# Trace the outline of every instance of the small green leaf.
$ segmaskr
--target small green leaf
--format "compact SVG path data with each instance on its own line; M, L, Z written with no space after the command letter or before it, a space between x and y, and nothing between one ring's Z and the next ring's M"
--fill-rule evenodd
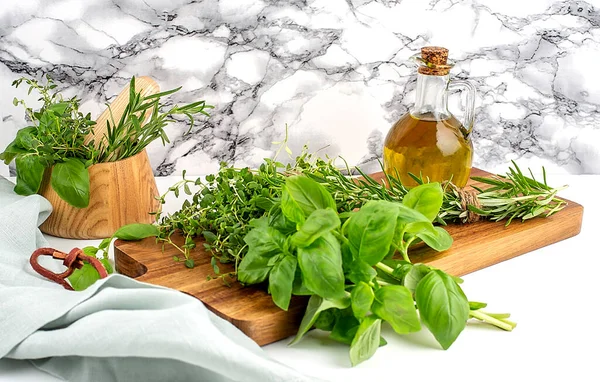
M350 359L353 366L355 366L364 361L372 357L375 353L380 344L381 320L373 316L368 316L362 321L352 342L350 349Z
M119 239L132 241L133 240L140 240L149 237L153 237L158 236L160 232L157 226L152 224L133 223L133 224L126 225L121 227L115 232L113 236Z
M370 310L372 304L375 296L371 287L367 284L363 282L359 282L352 290L351 295L352 309L353 313L356 318L361 319L365 317Z
M202 234L204 238L208 243L212 243L216 241L217 239L217 237L213 232L209 231L202 231Z
M340 221L335 210L329 209L322 209L316 210L308 216L308 217L297 232L292 237L292 243L297 246L304 247L311 245L316 239L331 231L340 227Z
M80 160L73 158L67 158L64 162L56 163L52 169L51 180L52 189L65 201L71 205L78 208L83 208L88 207L90 195L90 183L88 171Z
M297 260L294 256L286 256L272 268L269 277L269 290L272 296L274 303L283 310L287 311L288 309L291 297L295 273L297 265Z
M217 264L217 259L214 257L212 257L211 260L211 265L213 268L213 272L218 275L220 272L220 270Z
M83 253L88 256L96 256L96 255L99 250L97 247L89 246L85 246L87 247L82 248Z
M112 240L112 236L111 238L106 238L102 240L98 247L100 250L104 250L108 249L109 246Z
M486 307L487 305L487 303L479 302L469 301L469 309L472 310L478 310Z
M371 309L374 314L386 321L390 324L396 333L403 334L420 331L421 327L420 322L415 307L412 294L406 287L398 285L389 285L379 288L375 293L375 300L372 305Z
M191 269L194 268L194 260L192 259L188 259L185 261L185 265L186 267Z
M420 312L420 315L425 325L432 333L443 349L449 348L466 326L466 322L469 316L469 304L467 299L459 285L448 275L440 270L433 270L426 275L419 283L416 288L415 299Z

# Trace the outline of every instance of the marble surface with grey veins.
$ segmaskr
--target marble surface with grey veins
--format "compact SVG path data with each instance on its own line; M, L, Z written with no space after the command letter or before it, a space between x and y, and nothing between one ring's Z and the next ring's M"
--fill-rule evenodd
M492 171L504 170L510 158L527 167L545 165L550 172L600 173L600 2L537 0L427 0L283 0L59 0L3 0L0 12L0 148L4 147L26 123L22 109L12 106L12 97L27 98L24 90L9 86L17 77L51 75L65 94L82 97L83 109L97 116L133 75L150 75L165 89L184 86L170 101L181 102L202 99L215 106L211 116L186 136L186 121L167 127L172 143L165 148L156 142L148 148L156 175L187 173L204 174L217 170L220 160L253 166L274 153L273 141L281 141L288 124L290 147L297 154L305 143L323 155L342 155L351 163L373 168L390 125L406 112L414 98L415 68L406 60L424 45L446 46L457 63L452 75L473 80L478 86L474 139L476 166ZM460 116L459 95L452 97L453 110Z

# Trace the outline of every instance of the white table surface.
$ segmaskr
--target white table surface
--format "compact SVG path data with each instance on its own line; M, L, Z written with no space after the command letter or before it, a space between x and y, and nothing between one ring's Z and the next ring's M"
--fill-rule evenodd
M309 333L302 342L293 347L287 347L288 340L265 346L264 350L273 358L309 375L333 381L401 380L407 378L429 381L437 380L452 381L479 380L486 381L543 381L554 380L577 381L600 381L600 332L598 323L600 319L600 239L600 205L597 194L600 176L582 175L553 175L548 177L552 185L571 185L559 195L575 201L585 206L582 232L577 236L465 276L463 288L470 300L488 302L488 310L494 312L510 312L518 325L512 333L471 322L448 351L441 350L425 327L421 332L400 337L387 328L383 333L389 344L379 349L373 358L354 368L350 368L347 347L328 340L323 333L315 330ZM0 360L0 382L52 381L56 379L37 370L26 361ZM50 245L64 251L100 242L62 239L47 236ZM157 178L158 189L165 190L180 177ZM168 210L177 209L179 201L171 199L168 203Z

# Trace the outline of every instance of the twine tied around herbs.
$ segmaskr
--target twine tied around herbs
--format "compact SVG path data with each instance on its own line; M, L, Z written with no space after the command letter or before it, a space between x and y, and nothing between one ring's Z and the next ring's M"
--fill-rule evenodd
M468 206L471 205L480 210L482 206L477 196L477 192L474 190L470 190L462 189L450 182L443 182L443 188L450 187L458 197L463 211L466 212L466 216L463 221L465 223L473 223L481 220L481 215L469 209Z

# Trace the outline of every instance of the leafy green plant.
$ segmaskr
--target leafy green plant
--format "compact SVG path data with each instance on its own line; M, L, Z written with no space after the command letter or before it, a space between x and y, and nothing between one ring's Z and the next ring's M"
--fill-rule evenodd
M308 306L296 337L291 344L297 343L312 326L330 332L330 338L350 345L350 361L355 365L371 357L379 346L386 343L381 337L381 325L386 322L399 335L420 331L422 322L432 333L443 349L449 348L464 329L469 318L474 317L507 330L512 330L515 324L507 320L510 315L494 315L481 311L482 303L470 304L459 284L462 280L423 264L412 264L408 255L408 247L420 241L440 252L451 247L452 239L445 230L432 224L442 204L443 192L439 183L424 184L408 191L402 203L379 200L370 201L357 211L341 214L336 213L334 198L321 184L305 176L290 176L285 181L280 202L272 207L269 214L252 222L252 228L244 238L249 251L240 263L237 274L239 281L246 284L257 284L268 280L268 288L275 304L284 310L288 309L292 294L311 295ZM284 224L271 218L280 209L283 214ZM295 224L294 230L279 229ZM394 258L397 253L402 256L402 261Z
M80 100L75 97L66 100L55 90L57 86L48 76L46 83L41 85L36 79L21 78L13 82L13 86L18 87L24 82L29 86L28 93L35 91L39 93L42 104L39 110L34 110L26 105L23 100L14 99L13 104L25 107L26 114L32 125L19 130L15 138L0 155L0 159L8 164L14 160L17 172L17 181L15 192L22 195L30 195L38 192L45 172L51 169L50 180L51 186L61 198L73 206L79 208L87 207L89 203L90 183L87 167L97 163L121 160L135 155L143 150L150 142L160 138L163 144L170 142L163 128L175 119L171 116L182 115L189 119L192 129L195 115L208 115L205 110L213 107L201 101L182 106L174 106L165 111L160 98L177 92L180 88L149 96L143 96L135 91L135 78L131 79L129 101L124 114L119 121L109 120L106 134L97 145L93 141L86 143L86 137L92 133L95 126L90 114L83 115L79 110Z

